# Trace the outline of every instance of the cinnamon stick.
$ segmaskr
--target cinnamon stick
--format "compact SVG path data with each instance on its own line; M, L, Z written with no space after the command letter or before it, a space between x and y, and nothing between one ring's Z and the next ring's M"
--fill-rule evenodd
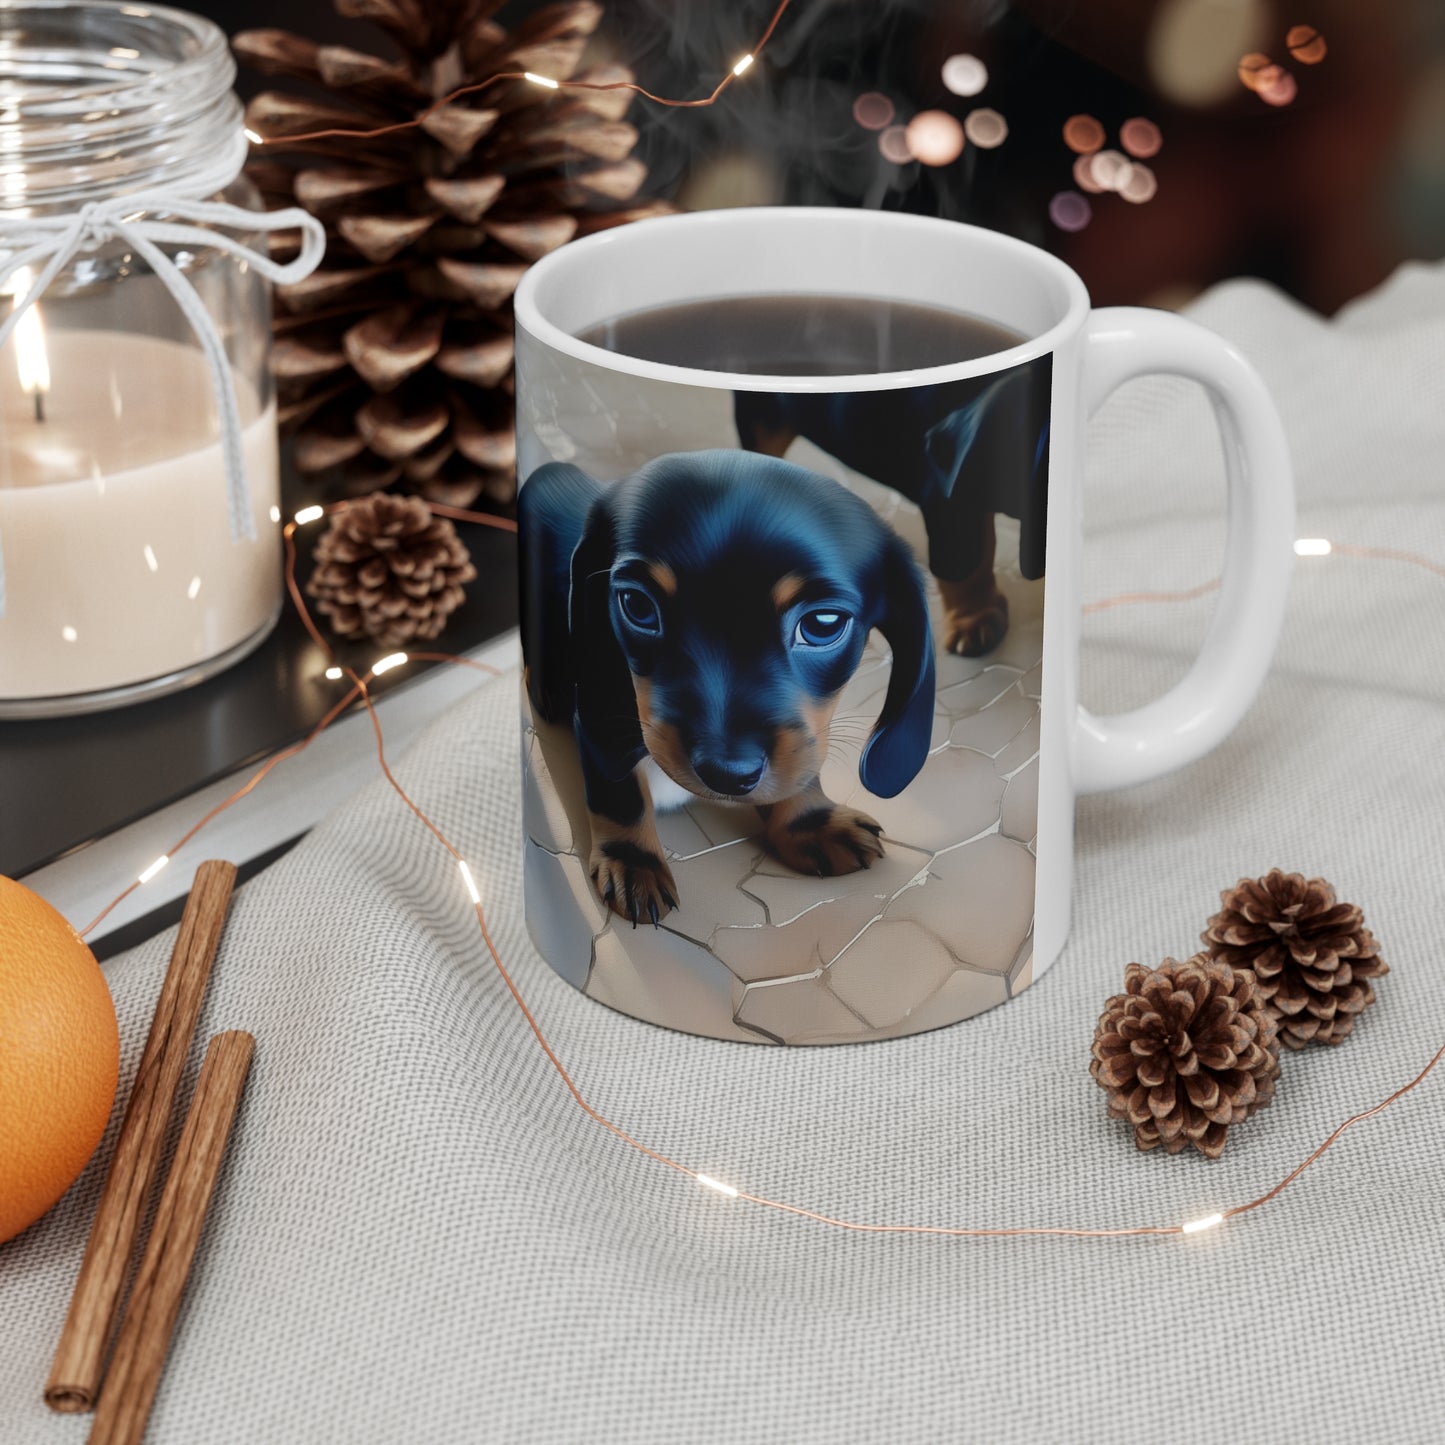
M201 863L190 892L90 1234L74 1292L44 1391L51 1409L72 1414L94 1408L130 1259L154 1180L182 1072L190 1048L235 881L235 865L214 860Z
M89 1437L89 1445L140 1445L154 1401L190 1271L252 1059L255 1038L247 1032L233 1031L212 1037L121 1327Z

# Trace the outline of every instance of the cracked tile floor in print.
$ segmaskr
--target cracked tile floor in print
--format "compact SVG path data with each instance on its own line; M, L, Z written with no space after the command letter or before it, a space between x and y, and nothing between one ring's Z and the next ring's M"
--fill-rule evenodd
M827 880L793 873L762 849L755 810L694 801L658 815L658 830L678 885L681 907L655 928L622 924L597 901L587 877L587 823L573 741L565 730L535 727L523 697L527 912L535 944L558 972L593 998L639 1018L696 1033L746 1041L815 1044L900 1036L949 1024L1000 1003L1025 987L1031 975L1043 584L1025 582L1016 571L1016 525L999 518L999 583L1010 599L1011 627L1001 646L983 659L940 656L931 751L919 777L896 799L868 795L857 777L857 758L888 685L889 654L876 633L838 703L835 741L821 779L832 800L863 808L883 824L886 856L867 870ZM845 472L818 453L802 459L860 491L921 552L922 522L908 503Z

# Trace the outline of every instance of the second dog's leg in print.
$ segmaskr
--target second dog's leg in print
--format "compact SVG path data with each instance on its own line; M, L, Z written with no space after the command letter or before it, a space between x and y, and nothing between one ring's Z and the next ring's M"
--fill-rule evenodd
M955 574L953 578L936 577L944 606L943 650L966 656L976 656L990 651L1001 642L1008 629L1008 602L997 586L995 575L996 526L992 512L982 515L967 531L977 540L968 548L974 565L960 573L956 564L946 569ZM949 517L940 524L953 530L961 527L958 517Z
M615 781L589 775L584 764L591 829L590 878L601 901L618 916L632 923L649 922L655 924L677 906L677 886L666 862L656 828L652 803L645 778L635 773Z
M740 446L745 450L775 457L782 458L798 434L797 429L785 419L783 409L777 397L751 392L743 392L736 395L734 401L734 419L738 430Z
M813 876L832 876L846 874L870 867L874 860L884 856L881 825L872 817L855 809L832 803L816 780L800 792L777 803L758 805L757 810L764 824L766 841L771 852L793 871Z

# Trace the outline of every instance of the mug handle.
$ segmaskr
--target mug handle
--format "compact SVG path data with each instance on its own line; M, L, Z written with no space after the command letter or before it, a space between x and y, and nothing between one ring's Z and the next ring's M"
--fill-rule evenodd
M1222 435L1227 477L1228 542L1218 601L1200 652L1188 674L1164 696L1129 712L1100 717L1079 706L1075 738L1075 784L1080 795L1111 790L1153 779L1198 759L1224 739L1247 711L1266 675L1282 624L1293 558L1294 495L1288 446L1277 411L1259 375L1235 348L1213 332L1172 313L1141 308L1102 308L1091 315L1085 332L1084 401L1090 417L1123 382L1145 374L1168 373L1199 381L1208 391Z

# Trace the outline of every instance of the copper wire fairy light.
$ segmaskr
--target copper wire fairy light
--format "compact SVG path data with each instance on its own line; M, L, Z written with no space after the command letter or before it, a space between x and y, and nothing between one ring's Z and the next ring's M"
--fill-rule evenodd
M549 90L630 91L660 106L678 109L704 108L714 105L726 90L751 67L772 36L792 0L780 0L766 28L757 42L737 60L707 96L687 101L661 96L632 81L592 82L558 79L530 71L512 71L500 72L450 91L407 120L370 128L335 127L266 137L248 129L247 136L256 145L283 144L290 145L324 139L372 139L420 127L433 114L460 99L505 81L523 81Z
M282 762L303 752L358 699L369 716L382 775L409 811L431 833L456 864L491 961L541 1049L577 1107L629 1148L727 1198L852 1232L969 1237L1056 1236L1087 1239L1193 1235L1270 1203L1321 1157L1351 1127L1382 1112L1425 1080L1445 1056L1443 1044L1418 1074L1379 1103L1344 1120L1311 1154L1266 1192L1246 1202L1183 1223L1095 1228L1056 1226L959 1226L851 1220L749 1191L695 1169L639 1141L590 1102L580 1090L531 1011L490 934L482 895L466 859L400 784L387 760L384 737L368 680L412 660L469 666L496 675L500 670L477 660L440 652L395 653L378 660L365 675L337 660L333 649L313 619L297 582L295 532L300 527L352 504L346 501L304 507L283 527L286 589L308 634L329 660L324 675L331 680L350 679L350 687L303 739L271 756L243 785L211 809L80 931L89 935L119 903L152 878L214 818L246 797ZM712 105L734 79L746 72L770 38L791 0L781 0L760 40L731 69L706 98L686 101L663 98L632 82L594 83L556 80L528 72L505 72L451 92L409 121L369 130L329 129L274 139L296 142L327 138L369 138L419 126L434 110L501 80L518 79L554 89L631 90L658 104L679 109ZM1411 563L1445 578L1445 567L1411 552L1302 539L1295 549L1302 555L1343 555ZM1204 595L1220 585L1216 579L1182 592L1126 594L1086 605L1086 614L1129 603L1183 601ZM1103 130L1092 117L1075 116L1065 128L1066 142L1082 159L1103 146ZM436 515L515 532L517 523L495 516L430 502ZM1081 209L1088 207L1084 196L1071 193ZM254 143L267 144L267 139L248 133Z
M1243 1203L1179 1224L1084 1228L1061 1226L961 1226L852 1220L740 1188L679 1161L636 1138L590 1102L577 1085L532 1012L491 936L482 897L467 860L400 784L387 760L383 733L365 675L343 665L338 669L353 685L302 741L274 755L241 788L210 810L162 858L168 860L215 817L250 793L281 762L302 752L358 698L364 707L372 728L381 772L402 802L453 859L459 871L489 957L537 1043L576 1105L601 1127L644 1156L727 1198L851 1232L982 1238L1046 1236L1092 1239L1156 1236L1187 1236L1206 1231L1270 1203L1316 1162L1353 1126L1377 1115L1420 1085L1445 1057L1444 1043L1414 1077L1376 1104L1345 1119L1315 1149L1269 1190ZM1302 555L1340 555L1408 563L1445 578L1445 566L1410 551L1335 543L1322 539L1300 539L1295 548ZM292 519L283 529L286 587L306 631L330 659L335 655L312 617L296 579L295 531L304 523ZM1086 613L1135 602L1180 601L1204 595L1219 586L1217 579L1180 593L1129 593L1085 606ZM453 519L514 531L517 525L508 519L432 503L434 510ZM496 675L501 670L452 653L407 653L407 659L467 665ZM138 880L121 893L81 933L89 934L110 911L142 883ZM322 516L352 504L344 501L319 509Z

